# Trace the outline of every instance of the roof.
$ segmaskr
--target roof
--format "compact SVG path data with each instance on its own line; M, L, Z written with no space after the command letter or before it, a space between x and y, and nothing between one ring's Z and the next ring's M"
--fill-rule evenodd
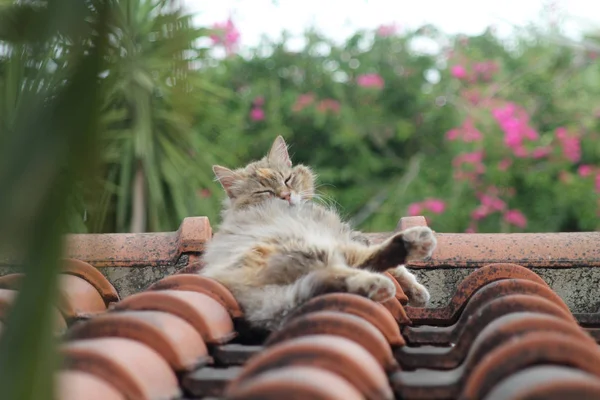
M61 295L55 311L56 334L63 338L60 350L65 361L57 377L61 400L186 399L488 399L533 399L600 398L600 313L573 313L562 298L530 266L553 268L597 267L600 259L600 233L521 235L438 234L438 249L427 263L411 265L417 268L447 268L472 267L443 307L420 309L406 306L407 299L400 289L396 297L383 305L352 294L338 293L318 296L299 308L281 331L271 334L250 330L244 321L242 310L230 292L222 284L192 273L202 267L197 258L212 233L206 217L187 219L177 232L133 235L77 235L69 237L68 254L60 280ZM123 296L100 271L104 267L125 268L177 265L179 272L162 277L137 293ZM19 287L20 274L11 274L0 277L0 320ZM398 229L425 223L422 217L402 218ZM387 234L372 234L374 241Z

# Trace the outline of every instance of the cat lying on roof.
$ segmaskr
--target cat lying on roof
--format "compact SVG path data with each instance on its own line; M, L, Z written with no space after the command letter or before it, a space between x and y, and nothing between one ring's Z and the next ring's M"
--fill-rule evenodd
M274 142L267 156L244 167L233 171L221 166L214 166L213 171L227 194L222 215L223 220L217 232L207 246L203 256L206 265L199 274L215 279L228 287L240 304L249 323L255 327L271 330L277 330L289 312L316 295L332 292L346 292L364 296L378 302L385 301L395 296L395 285L380 272L388 271L394 275L409 298L411 305L423 306L429 301L429 293L403 265L408 260L429 257L437 244L431 228L416 227L397 233L380 244L370 245L364 235L351 229L335 211L310 200L315 196L315 174L305 165L292 165L284 139L280 135Z

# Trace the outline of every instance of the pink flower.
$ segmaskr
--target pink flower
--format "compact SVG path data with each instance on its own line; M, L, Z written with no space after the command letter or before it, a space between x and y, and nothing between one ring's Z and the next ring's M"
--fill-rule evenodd
M505 158L498 163L498 169L502 171L506 171L512 164L512 160L507 158Z
M408 212L407 212L409 216L415 216L420 215L422 211L422 207L421 203L411 203L408 208Z
M378 27L376 32L378 36L383 37L387 37L395 35L397 32L398 28L396 24L389 24L385 25L381 25Z
M480 131L476 128L472 119L468 118L463 124L460 128L451 130L446 133L446 139L452 141L456 139L460 139L464 142L468 143L482 140L483 136Z
M299 112L301 111L309 105L315 100L315 95L312 93L307 93L299 96L298 97L295 103L292 108L293 112Z
M384 86L384 81L382 77L378 74L371 73L373 74L363 74L358 76L356 80L357 84L362 87L382 89Z
M538 147L533 150L531 154L534 159L538 159L546 157L551 154L552 149L550 147L546 146L544 147Z
M255 121L260 121L264 119L265 118L265 114L263 109L259 108L253 108L250 113L250 118Z
M331 99L325 99L321 101L320 101L318 105L317 106L317 110L320 112L324 112L331 111L334 113L338 113L340 110L340 104L337 100Z
M453 129L449 131L448 131L445 136L447 140L452 141L456 139L460 136L460 131L457 129Z
M452 67L451 68L450 72L452 76L458 79L463 79L467 77L467 73L465 68L460 65L456 65Z
M480 220L486 217L490 214L490 212L489 208L483 205L479 205L471 214L472 219L476 220Z
M503 217L506 222L513 225L523 229L527 226L527 220L525 216L523 215L521 211L514 209L513 210L509 210L504 213Z
M253 102L253 105L257 107L262 107L264 104L264 97L260 96L259 96L255 98Z
M423 206L430 211L437 214L440 214L444 212L446 206L444 201L443 200L431 198L432 199L428 199L423 202Z
M480 200L483 206L487 207L489 210L496 211L500 211L505 209L506 205L506 203L498 197L485 194L480 195Z
M563 154L568 160L575 163L579 161L581 157L581 146L579 138L575 134L569 133L567 129L563 127L556 128L555 134L558 140L561 145Z
M513 154L518 157L527 157L527 152L523 145L525 139L533 141L538 139L538 134L534 129L529 126L529 117L525 111L517 106L513 103L507 103L504 107L492 109L492 114L504 132L504 142L506 146L513 150Z
M217 31L210 35L211 39L215 45L223 45L228 55L232 53L235 47L239 41L240 34L230 17L226 22L217 23L213 24L212 29Z
M582 177L586 177L593 173L593 167L590 165L581 165L578 169L578 174Z
M205 198L206 198L210 197L212 193L211 192L209 189L203 188L205 189L198 189L197 193L198 197Z

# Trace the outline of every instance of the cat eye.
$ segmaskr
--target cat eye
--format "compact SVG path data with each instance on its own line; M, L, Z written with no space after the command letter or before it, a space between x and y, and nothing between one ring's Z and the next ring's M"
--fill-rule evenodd
M260 191L254 192L255 195L266 194L276 195L275 194L275 192L271 190L264 190Z
M287 187L288 186L288 182L291 180L292 176L291 174L289 177L285 179L284 183Z

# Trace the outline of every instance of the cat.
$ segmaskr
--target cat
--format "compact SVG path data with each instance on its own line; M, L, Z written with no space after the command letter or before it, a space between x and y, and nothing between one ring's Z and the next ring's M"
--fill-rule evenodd
M214 174L226 193L219 228L206 247L202 257L205 265L199 274L218 281L228 288L239 302L247 321L251 326L271 331L279 329L290 312L314 296L332 292L347 292L363 296L380 303L395 297L396 290L392 281L380 272L388 271L394 275L409 298L409 305L425 306L430 298L428 291L403 265L409 260L428 258L436 247L436 238L429 227L414 227L395 234L379 244L370 244L366 235L352 229L335 211L312 200L315 195L315 175L309 167L299 164L293 167L284 138L278 135L267 155L243 168L233 170L217 165L213 166Z

